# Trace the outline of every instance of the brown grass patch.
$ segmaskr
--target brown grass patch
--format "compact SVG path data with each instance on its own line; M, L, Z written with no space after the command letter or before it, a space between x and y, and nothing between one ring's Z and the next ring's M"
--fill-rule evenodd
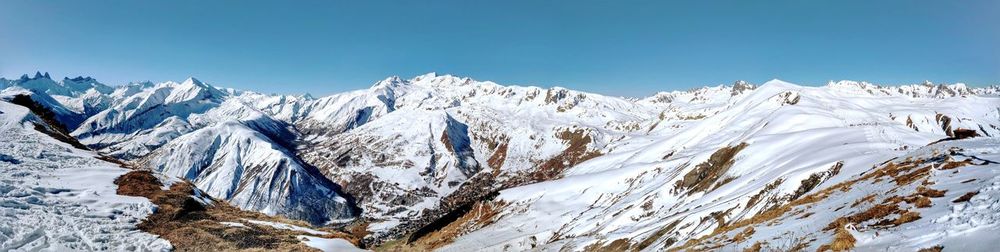
M947 170L954 169L960 167L967 166L972 164L972 160L966 159L968 160L958 161L953 161L947 162L939 167L938 169L941 170Z
M911 202L909 201L907 202L913 204L915 207L920 208L926 208L931 206L932 205L932 201L927 197L921 196L917 196L916 199Z
M688 195L698 192L704 192L713 187L716 182L721 179L733 164L735 156L748 145L745 142L735 146L729 146L721 148L715 152L704 162L695 166L695 168L684 175L682 179L675 184L675 188L683 190L688 190ZM719 185L715 185L717 188Z
M910 211L906 211L897 219L892 222L896 226L915 221L921 218L920 214L917 212Z
M765 188L760 191L749 199L746 205L746 208L750 208L756 205L764 196L772 191L780 185L784 181L779 178L766 185Z
M945 196L946 190L938 190L922 186L918 186L920 187L917 187L917 194L924 196L933 198L937 198Z
M863 203L867 203L872 202L876 195L872 194L871 194L869 195L868 195L859 199L852 203L851 207L853 208Z
M676 227L680 222L680 220L677 220L658 230L652 235L646 238L635 246L637 250L642 250L653 244L657 240L664 235L673 232Z
M751 226L745 229L741 232L734 236L731 240L731 242L741 242L747 239L755 233L755 229Z
M563 140L567 144L567 148L562 152L554 157L542 163L536 171L532 172L529 176L533 181L546 181L560 177L566 168L601 155L599 151L588 150L588 146L593 140L585 129L577 129L575 130L565 130L556 134L556 137Z
M944 247L941 245L937 245L929 248L923 248L917 251L920 252L942 252Z
M822 245L817 251L825 251L829 250L834 251L848 251L852 250L855 246L856 240L850 233L850 232L843 227L839 227L835 233L833 241L827 244Z
M244 211L222 202L212 200L212 204L207 206L203 205L193 198L195 188L190 183L184 182L175 183L167 190L161 190L162 185L157 178L148 171L132 171L117 178L115 182L118 186L117 193L123 195L145 197L157 206L157 210L138 225L140 230L158 235L167 240L179 251L255 251L259 250L276 251L304 251L313 249L301 243L296 237L305 233L249 224L245 227L226 226L219 222L239 222L243 219L250 219L270 221L308 227L307 223L269 216L259 213ZM357 244L357 239L346 234L327 229L317 228L332 233L324 238L343 238Z
M597 242L593 244L589 245L584 248L584 251L591 252L611 252L628 251L631 246L630 242L626 239L617 239L605 245L601 242Z
M743 252L760 252L762 248L762 243L758 241L759 242L756 242L751 246L743 250Z
M902 212L896 204L878 204L864 211L845 217L839 217L827 225L823 230L830 230L843 227L849 223L859 224L867 221L881 219L892 214Z
M508 143L509 142L505 141L497 147L497 148L487 161L488 165L493 169L495 173L500 171L507 157Z
M413 242L407 245L417 248L432 250L451 243L455 238L493 223L502 208L506 204L501 201L481 201L474 204L472 209L455 221L438 230L425 235Z

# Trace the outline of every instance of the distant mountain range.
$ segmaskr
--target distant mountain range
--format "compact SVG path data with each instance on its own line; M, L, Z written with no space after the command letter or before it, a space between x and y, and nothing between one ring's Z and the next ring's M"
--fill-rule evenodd
M52 79L47 72L0 80L0 98L27 97L49 111L70 137L96 152L162 176L186 180L205 193L241 209L290 218L351 233L364 248L459 251L584 250L701 250L746 251L852 249L864 250L987 249L974 241L1000 241L999 203L1000 163L1000 86L974 88L961 84L922 84L887 86L851 81L831 82L821 87L807 87L776 80L757 85L738 80L735 84L659 93L645 98L621 98L560 88L520 87L432 73L405 79L395 76L377 82L369 88L322 97L263 94L251 91L218 88L191 77L183 82L139 83L110 87L88 77Z

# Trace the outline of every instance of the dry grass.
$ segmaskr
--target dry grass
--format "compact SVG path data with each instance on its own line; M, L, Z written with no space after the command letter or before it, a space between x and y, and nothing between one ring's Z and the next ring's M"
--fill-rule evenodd
M421 244L430 249L435 249L450 243L459 236L475 230L493 223L495 219L504 205L504 202L478 202L473 206L471 210L457 220L451 223L439 230L424 236L413 243Z
M758 241L759 242L756 242L751 246L743 250L743 252L760 252L762 248L762 243Z
M507 204L501 201L484 201L473 204L472 209L457 219L438 230L426 234L411 242L407 243L405 239L385 243L373 249L377 251L431 251L453 242L455 238L493 223L496 219L501 209Z
M631 244L628 240L624 239L618 239L611 242L612 243L605 244L600 241L590 245L586 246L582 251L593 252L610 252L629 251Z
M922 196L918 196L913 202L907 202L913 204L915 207L920 208L926 208L931 206L932 204L931 200L927 197Z
M917 194L920 195L933 198L937 198L945 196L946 190L938 190L927 187L922 186L918 186L920 187L917 187Z
M900 217L892 222L896 226L900 225L918 220L921 218L920 214L917 212L907 211L903 213L902 213Z
M507 156L508 146L508 142L506 141L496 147L497 148L487 161L487 163L495 172L499 172L505 161Z
M856 240L850 232L843 227L839 227L836 232L833 239L830 243L822 245L817 251L825 251L829 250L834 251L848 251L852 250L855 246Z
M190 183L184 182L175 183L167 190L161 190L162 184L149 171L133 171L120 176L115 182L118 186L117 193L123 195L145 197L157 206L157 210L138 225L140 230L158 235L167 240L179 251L304 251L313 249L302 244L296 237L305 233L247 224L248 227L237 227L224 225L219 222L239 222L243 219L252 219L279 222L302 226L309 226L305 223L241 210L222 202L216 202L208 206L203 205L192 197L195 189ZM331 230L324 230L332 233L325 238L344 238L357 244L357 240L349 235Z
M930 174L931 166L926 166L921 168L920 168L901 176L895 176L894 181L899 185L906 185L911 183L920 179L926 178Z
M873 201L876 195L872 194L870 194L855 201L851 206L853 208L858 206L861 204L865 203L869 203Z
M831 230L844 227L847 223L852 223L856 224L865 222L871 220L876 220L884 218L892 214L901 213L901 211L897 205L893 204L878 204L862 212L856 213L852 215L844 217L839 217L827 225L823 230Z
M603 155L598 151L589 150L587 146L593 141L588 132L582 129L566 130L556 133L556 137L562 140L567 144L567 148L554 157L542 163L539 168L528 176L535 182L551 180L561 177L563 171L568 167L575 165L579 163Z
M748 209L756 205L761 199L780 185L784 181L780 178L766 185L765 188L760 191L749 199L746 205Z
M707 191L711 188L715 188L726 182L724 179L720 184L716 184L734 163L735 157L741 150L747 146L746 142L735 146L729 146L721 148L711 155L708 160L695 166L695 168L684 175L682 180L678 181L675 186L677 189L688 190L688 195L698 192L703 192Z
M967 166L972 164L972 161L967 159L967 160L960 161L954 162L947 162L939 167L938 169L941 170L947 170L954 169L960 167Z
M755 233L755 229L751 226L749 226L741 232L734 236L731 240L731 242L735 242L738 243L743 241L749 238Z
M919 252L942 252L944 247L940 245L936 245L936 246L928 248L924 248L917 251Z
M676 220L663 228L662 228L636 245L636 250L642 250L653 244L653 243L664 235L673 232L676 227L680 222L680 220Z

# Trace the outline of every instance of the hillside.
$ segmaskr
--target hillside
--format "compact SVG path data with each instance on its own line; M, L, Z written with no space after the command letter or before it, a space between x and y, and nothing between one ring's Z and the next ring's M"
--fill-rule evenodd
M56 81L44 74L13 80L0 79L3 97L25 96L50 112L52 121L64 127L60 138L76 141L99 154L171 179L191 181L189 189L217 199L219 204L278 218L301 220L366 247L381 250L647 250L778 250L834 248L833 240L854 240L851 248L882 249L961 248L967 239L997 239L989 233L999 227L987 219L963 226L945 221L997 214L980 206L988 206L1000 131L1000 87L972 88L960 83L881 86L865 82L839 81L811 88L777 80L756 85L745 82L660 93L644 98L613 97L561 88L510 86L463 77L431 73L407 79L391 76L367 88L323 97L275 95L216 87L198 80L106 86L87 76ZM960 202L948 203L972 191L981 192ZM967 206L976 213L953 215ZM883 211L872 217L855 217L874 211Z

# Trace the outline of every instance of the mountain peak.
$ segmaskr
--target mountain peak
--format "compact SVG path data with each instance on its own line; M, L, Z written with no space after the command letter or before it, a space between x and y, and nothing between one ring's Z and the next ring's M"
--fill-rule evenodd
M182 84L188 85L205 86L205 84L196 78L194 77L189 77L189 78L185 80Z
M746 81L742 80L738 80L733 84L732 88L731 95L736 95L741 94L748 90L752 90L756 88L754 85L750 84Z
M438 77L438 74L435 72L430 72L425 74L417 76L413 78L414 81L418 81L433 78Z
M46 71L43 75L41 72L37 71L36 72L33 78L31 79L41 79L43 78L47 79L51 79L50 74L47 72Z
M395 75L377 82L370 88L374 89L382 87L386 87L397 86L406 82L397 75Z
M798 85L788 82L776 78L766 82L761 86L798 86Z

